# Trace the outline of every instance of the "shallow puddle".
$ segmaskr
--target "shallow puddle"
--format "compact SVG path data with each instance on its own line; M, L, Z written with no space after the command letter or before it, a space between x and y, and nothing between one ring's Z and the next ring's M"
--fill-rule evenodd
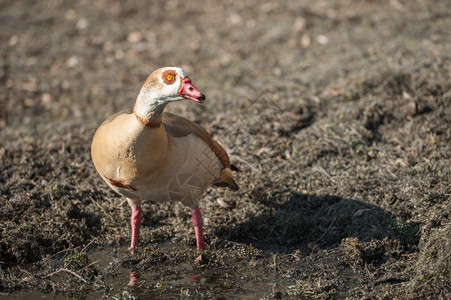
M161 264L159 269L154 267L148 270L143 270L142 266L138 266L140 259L129 263L128 250L124 247L117 251L109 249L97 250L87 253L102 278L99 284L99 280L89 281L68 271L62 271L50 276L51 280L59 287L66 286L70 294L59 292L44 293L36 290L23 291L9 295L2 299L10 300L60 299L163 299L185 297L228 297L244 299L262 298L266 295L273 295L278 293L278 287L286 286L282 281L276 282L271 274L263 274L247 264L242 264L240 260L234 260L230 268L214 268L201 266L193 260L186 260L187 256L182 254L183 258L181 264L170 261ZM177 253L180 247L180 253L189 253L192 249L173 245L159 246L159 251L163 249L162 253ZM62 262L53 262L56 266ZM192 257L196 258L197 254Z

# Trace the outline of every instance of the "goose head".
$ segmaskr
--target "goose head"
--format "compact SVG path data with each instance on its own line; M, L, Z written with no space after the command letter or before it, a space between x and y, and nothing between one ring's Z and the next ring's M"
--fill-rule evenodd
M189 100L198 103L203 103L206 98L204 94L199 91L193 84L185 72L185 71L177 67L165 67L156 70L149 75L143 85L136 101L134 111L137 116L144 120L158 119L164 108L168 103L183 100Z

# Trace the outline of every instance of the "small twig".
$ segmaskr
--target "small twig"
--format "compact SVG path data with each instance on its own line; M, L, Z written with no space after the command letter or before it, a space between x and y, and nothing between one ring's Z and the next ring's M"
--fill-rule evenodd
M239 156L237 155L230 155L233 156L233 159L237 160L245 164L252 170L257 173L261 173L261 171L250 163Z
M391 176L395 179L399 179L398 178L396 175L397 174L395 174L388 168L386 169L390 175L393 175Z
M64 252L67 252L72 251L78 248L79 247L73 247L75 248L64 249L54 254L49 258L51 258L55 257L55 256L60 254Z
M84 252L92 243L98 240L98 238L95 238L89 242L80 252Z
M421 288L427 284L428 284L435 278L433 277L431 278L420 285L419 284L418 289Z
M337 217L336 215L326 230L323 234L315 243L315 244L317 243L327 234L334 223Z
M79 270L82 271L91 266L99 262L101 260L97 260L97 261L91 263Z
M336 182L324 169L320 166L316 166L312 168L312 170L321 172L323 174L331 181L334 183L336 183Z
M62 268L58 270L49 274L49 275L46 276L49 277L50 277L57 274L58 273L63 271L69 273L73 275L84 282L85 283L89 282L88 281L78 274L73 271L72 271L68 269Z
M21 272L25 273L36 282L36 278L34 274L33 274L27 270L22 269L20 266L18 267ZM24 278L20 281L25 281L28 279Z

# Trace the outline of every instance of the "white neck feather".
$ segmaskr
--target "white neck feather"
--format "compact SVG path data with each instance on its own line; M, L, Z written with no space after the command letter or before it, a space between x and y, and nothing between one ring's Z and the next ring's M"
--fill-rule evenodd
M158 125L161 123L162 115L165 107L169 102L175 100L170 97L162 97L152 90L145 89L143 88L138 96L135 104L134 111L135 115L139 117L143 121L153 125Z

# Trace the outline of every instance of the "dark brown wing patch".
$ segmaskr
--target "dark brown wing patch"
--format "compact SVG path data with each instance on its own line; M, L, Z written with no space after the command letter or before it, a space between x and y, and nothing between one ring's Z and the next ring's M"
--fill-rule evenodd
M224 167L226 168L230 168L230 161L229 157L227 153L216 141L212 140L211 139L211 143L209 145L211 149L215 154L221 162Z

